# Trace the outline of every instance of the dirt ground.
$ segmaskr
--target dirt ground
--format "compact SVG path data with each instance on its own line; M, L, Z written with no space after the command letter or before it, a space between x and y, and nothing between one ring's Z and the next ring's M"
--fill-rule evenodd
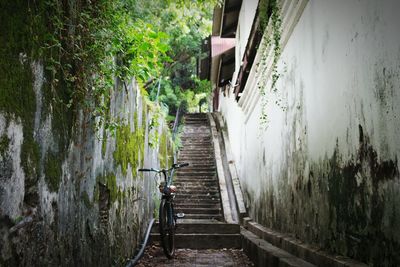
M158 266L162 267L166 266L183 267L189 266L198 267L212 266L213 267L222 266L243 267L254 266L244 253L240 250L230 249L224 249L218 250L210 249L204 250L182 249L177 249L175 253L175 258L170 260L164 255L161 247L154 246L147 247L144 255L136 266L139 267L149 267Z

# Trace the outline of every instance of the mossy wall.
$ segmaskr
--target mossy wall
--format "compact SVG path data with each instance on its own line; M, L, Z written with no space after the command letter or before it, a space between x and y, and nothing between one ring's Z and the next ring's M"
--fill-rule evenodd
M126 87L117 78L111 93L109 116L121 122L114 134L101 128L95 131L94 120L84 105L71 107L65 104L70 93L61 76L56 78L48 66L51 57L40 48L49 32L48 21L41 8L44 4L40 1L1 1L0 9L0 125L0 266L123 266L128 258L133 255L154 212L154 200L158 198L155 181L149 176L137 174L137 167L163 167L171 164L172 148L169 131L162 116L156 115L158 121L156 127L149 128L150 122L157 112L157 108L148 103L134 80L125 81ZM162 143L149 144L149 136L156 131ZM74 9L73 0L70 7Z

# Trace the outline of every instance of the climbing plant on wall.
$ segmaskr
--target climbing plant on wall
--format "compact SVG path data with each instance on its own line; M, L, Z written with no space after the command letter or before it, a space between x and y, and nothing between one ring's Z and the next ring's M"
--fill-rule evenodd
M261 100L261 115L260 117L261 125L267 126L268 116L266 109L268 104L267 91L267 82L271 76L271 83L270 90L275 93L278 91L277 86L277 82L280 76L277 68L277 64L281 54L281 24L279 0L270 0L272 1L262 0L259 6L260 29L263 34L262 47L261 46L262 55L256 71L259 73L259 79L257 83L258 89L260 90ZM276 104L280 104L277 101ZM272 62L269 60L272 59Z

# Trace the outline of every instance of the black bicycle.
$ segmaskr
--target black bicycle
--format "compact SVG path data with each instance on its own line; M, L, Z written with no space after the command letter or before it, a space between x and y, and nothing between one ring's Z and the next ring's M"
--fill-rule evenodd
M169 259L173 258L175 251L175 244L174 240L176 225L177 218L184 218L184 213L175 214L174 209L174 203L173 203L176 193L177 189L172 183L173 174L176 169L190 165L187 163L177 163L173 164L171 168L158 170L153 168L149 169L144 168L142 169L138 169L138 171L147 172L151 172L162 173L164 177L164 182L159 185L159 189L162 194L161 202L159 209L159 226L160 238L164 253Z

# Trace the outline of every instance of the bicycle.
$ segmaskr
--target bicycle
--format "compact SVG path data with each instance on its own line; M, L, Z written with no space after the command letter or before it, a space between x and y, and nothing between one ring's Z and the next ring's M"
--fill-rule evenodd
M171 168L158 170L153 168L149 169L145 168L138 169L138 171L145 172L151 172L162 173L164 177L164 183L159 184L159 189L162 194L159 210L159 226L160 238L163 249L165 255L170 259L174 257L175 249L175 240L174 240L176 225L177 218L184 218L184 213L175 214L173 202L176 194L177 188L172 185L172 181L173 175L175 170L179 168L189 166L189 163L183 163L179 164L177 163L173 164Z

